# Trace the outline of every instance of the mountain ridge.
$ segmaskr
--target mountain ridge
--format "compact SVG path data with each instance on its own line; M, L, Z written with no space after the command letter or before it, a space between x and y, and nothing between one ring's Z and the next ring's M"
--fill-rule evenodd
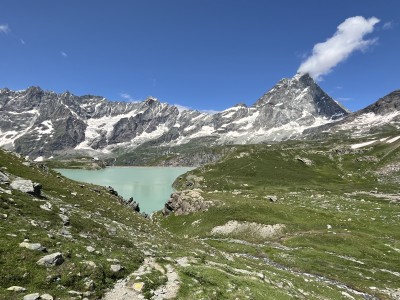
M308 74L297 74L292 78L284 78L264 94L250 107L240 103L219 113L209 114L194 110L181 110L176 106L161 102L152 96L141 102L109 101L103 97L90 95L76 96L68 92L59 94L36 87L31 87L22 91L0 90L0 146L35 158L50 157L62 152L74 152L87 153L91 155L112 156L114 151L130 151L143 144L150 143L152 147L172 147L188 143L201 138L212 138L215 145L234 144L246 144L270 142L302 138L309 132L344 119L351 114L341 105L324 92ZM394 106L388 110L396 110L399 106Z

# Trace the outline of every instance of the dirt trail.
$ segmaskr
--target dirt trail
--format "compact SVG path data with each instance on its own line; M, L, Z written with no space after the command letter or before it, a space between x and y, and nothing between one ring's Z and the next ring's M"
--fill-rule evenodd
M145 299L141 291L140 279L134 280L137 278L151 272L152 269L156 269L164 274L165 270L157 263L153 257L149 257L144 260L142 265L133 273L121 280L117 281L113 289L105 294L102 300L130 300ZM167 283L154 291L154 295L151 299L157 300L172 299L176 297L180 286L179 276L172 265L169 264L165 266L167 270L166 274L167 278Z

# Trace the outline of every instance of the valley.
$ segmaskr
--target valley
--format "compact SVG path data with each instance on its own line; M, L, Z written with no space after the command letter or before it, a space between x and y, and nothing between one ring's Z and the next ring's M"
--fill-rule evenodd
M0 223L0 299L294 299L400 299L400 236L398 230L400 219L400 94L396 90L362 110L352 114L331 98L307 75L297 75L292 78L283 79L250 107L241 104L215 114L184 110L150 98L142 102L111 102L96 96L75 96L69 93L57 94L36 88L16 92L5 89L0 90L0 196L1 200ZM175 190L160 209L149 216L138 212L136 203L123 198L113 189L67 179L52 168L102 169L108 166L183 166L195 168L175 179Z

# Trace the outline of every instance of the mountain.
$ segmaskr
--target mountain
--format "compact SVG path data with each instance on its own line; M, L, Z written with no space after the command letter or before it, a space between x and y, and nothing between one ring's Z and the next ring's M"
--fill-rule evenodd
M400 90L396 90L381 98L374 103L354 113L349 114L337 122L331 123L315 128L311 128L304 131L305 136L315 136L319 137L322 135L333 135L337 134L344 135L351 137L359 137L373 134L384 131L388 132L392 131L396 131L400 129Z
M106 156L117 150L128 151L146 143L152 146L167 146L171 147L188 143L203 138L211 139L217 144L243 144L285 140L300 137L304 130L334 121L347 115L347 111L324 92L308 74L298 74L290 79L283 79L250 107L240 104L213 115L193 110L180 110L176 107L159 101L154 98L149 98L142 102L111 102L102 97L90 95L76 96L68 92L57 94L34 86L22 91L0 90L0 146L34 158L48 157L62 153L87 153Z

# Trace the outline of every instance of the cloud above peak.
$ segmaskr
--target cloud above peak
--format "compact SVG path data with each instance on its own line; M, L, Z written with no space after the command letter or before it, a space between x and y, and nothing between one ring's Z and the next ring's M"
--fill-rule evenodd
M10 29L8 25L6 24L0 24L0 33L9 33L10 31Z
M356 16L347 19L337 27L337 30L333 36L324 42L316 44L313 48L312 54L302 62L298 70L298 73L307 73L316 80L321 80L323 76L327 74L337 65L348 58L351 53L357 50L363 51L376 42L376 39L364 39L364 36L372 32L373 32L375 25L381 21L375 17L367 19L361 16Z

